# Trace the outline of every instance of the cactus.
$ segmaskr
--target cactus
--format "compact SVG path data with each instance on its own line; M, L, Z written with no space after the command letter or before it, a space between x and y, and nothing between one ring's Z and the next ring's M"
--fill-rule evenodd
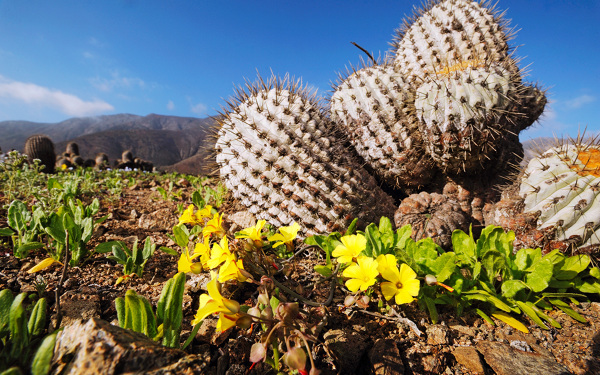
M394 61L397 71L404 75L409 81L419 80L426 75L436 73L457 65L468 65L474 62L483 62L485 66L490 62L495 62L501 64L507 63L514 73L516 68L511 62L510 51L508 43L512 37L512 33L508 26L508 22L502 19L501 15L493 9L488 9L486 2L479 2L464 0L431 1L425 8L416 11L413 17L406 20L403 25L399 28L392 44L395 55Z
M341 78L330 100L331 119L350 134L350 141L358 153L378 176L390 185L403 188L408 192L426 186L436 173L435 165L432 159L425 153L418 127L414 104L414 93L401 74L395 73L391 64L384 64L364 67L359 70L355 70L346 78Z
M302 86L287 77L280 79L273 77L266 81L260 79L255 85L247 84L248 92L240 90L221 118L215 149L221 177L236 198L260 219L264 219L277 226L290 224L295 221L303 227L304 234L338 230L348 225L355 216L365 223L393 213L393 200L377 186L375 179L361 166L354 156L345 146L335 127L325 115L322 105Z
M42 172L49 173L54 173L54 169L56 157L52 140L48 136L39 134L37 135L33 135L28 138L25 143L24 153L28 156L28 160L31 164L34 159L39 159L43 167Z
M539 215L537 219L537 228L541 230L551 229L555 235L554 239L560 241L573 240L574 236L579 236L578 246L600 245L600 234L596 232L600 226L600 145L594 141L584 142L579 138L571 142L551 148L539 156L532 159L526 168L520 184L519 194L524 200L524 214L534 213Z
M424 145L431 156L445 173L451 176L466 175L487 170L488 176L505 172L502 167L518 161L519 149L515 149L517 157L503 151L507 148L513 150L512 144L519 141L516 135L537 120L546 103L544 92L536 87L522 82L522 75L512 54L508 43L512 36L507 24L495 10L487 8L487 4L462 0L445 0L431 3L403 25L399 31L393 44L395 69L415 88L415 106Z
M80 155L79 152L79 148L77 143L73 142L69 142L66 147L65 153L69 154L72 157Z
M109 163L108 155L104 153L98 153L95 158L95 168L99 169L103 169L108 168L110 164Z
M133 159L133 154L131 150L124 150L121 157L122 163L133 163L134 157Z

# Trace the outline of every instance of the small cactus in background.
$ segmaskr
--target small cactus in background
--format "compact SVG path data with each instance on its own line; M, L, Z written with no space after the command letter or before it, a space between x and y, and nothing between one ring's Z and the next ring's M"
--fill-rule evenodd
M108 168L110 166L109 162L108 155L104 153L98 153L95 158L95 168L100 170Z
M134 158L131 150L125 150L127 151L123 151L121 158L122 163L133 163Z
M260 80L254 85L248 84L246 92L239 90L236 98L232 99L221 119L216 146L216 158L221 175L228 189L259 219L264 219L277 226L298 222L303 227L305 235L338 230L346 226L356 217L367 223L392 214L394 209L394 201L377 186L375 179L362 168L351 152L345 148L335 127L325 115L322 105L304 88L287 77L281 80L273 77L267 81Z
M42 172L49 173L54 173L55 162L56 158L54 149L54 145L51 139L47 136L38 134L39 135L33 135L28 138L25 143L24 153L28 156L28 160L31 164L34 159L39 159L43 167Z
M66 148L65 152L72 157L80 155L79 150L78 144L74 142L69 142L66 147Z

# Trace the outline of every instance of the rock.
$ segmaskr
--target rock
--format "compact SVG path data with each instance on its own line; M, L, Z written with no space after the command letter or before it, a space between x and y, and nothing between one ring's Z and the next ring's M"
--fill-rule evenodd
M201 348L202 354L192 354L182 358L178 361L174 363L161 368L145 372L146 375L169 375L173 374L192 375L192 374L205 375L213 372L209 372L209 367L211 359L209 346L207 344Z
M207 285L211 278L210 274L204 273L197 274L191 273L187 275L187 279L185 285L185 290L191 292L196 293L201 290L206 291Z
M105 321L93 318L87 321L79 321L67 327L58 334L51 366L50 374L111 374L133 372L145 372L162 368L171 364L184 357L185 351L165 347L142 334L111 325Z
M205 343L209 343L215 345L221 345L230 334L232 330L228 330L220 332L216 330L217 319L207 318L203 320L201 325L195 337L195 340Z
M427 343L431 345L445 345L449 343L448 334L448 330L446 326L435 324L437 325L432 325L428 326L426 330L427 338Z
M334 329L324 333L324 343L328 350L335 354L336 360L335 362L338 367L338 373L343 374L351 374L355 373L359 365L361 359L367 347L367 344L363 335L353 332L340 329Z
M397 346L395 340L389 339L378 339L369 353L369 357L372 368L372 373L375 375L400 375L404 374L404 366Z
M497 375L546 375L551 374L555 375L564 374L570 374L569 370L564 366L558 363L554 358L531 352L527 352L516 349L505 343L485 341L477 343L477 349L483 356L486 363L494 370Z
M467 368L471 373L476 374L484 374L484 367L478 352L475 348L471 346L465 347L455 347L452 353L458 363Z
M166 229L170 230L172 226L176 224L173 220L172 224L170 219L173 214L169 208L163 208L148 214L140 214L138 221L138 226L144 229L151 230L162 230Z
M61 308L62 314L61 327L66 327L81 319L85 320L93 318L100 318L100 297L96 294L85 294L72 291L68 291L61 296Z
M256 223L256 219L253 214L248 211L240 211L232 214L227 217L231 223L230 231L233 233L255 225Z

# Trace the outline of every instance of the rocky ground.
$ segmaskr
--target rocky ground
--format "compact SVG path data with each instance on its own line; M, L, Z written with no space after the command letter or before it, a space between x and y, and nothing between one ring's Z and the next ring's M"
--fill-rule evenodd
M433 325L416 303L402 306L395 317L377 313L377 302L374 298L368 306L348 308L343 306L345 293L338 287L330 307L306 308L309 316L317 317L321 323L318 342L312 346L317 368L326 374L600 374L600 302L588 302L573 307L589 321L582 325L561 312L551 312L551 316L562 325L562 329L543 330L529 321L530 334L525 334L506 325L490 326L475 314L456 315L454 310L440 310L440 323ZM133 278L115 287L115 282L122 273L122 267L101 254L94 255L79 268L69 268L60 299L64 316L62 323L65 328L55 350L52 373L153 373L253 374L276 373L267 364L259 364L250 369L250 347L257 339L259 329L245 330L234 328L223 333L215 332L216 318L206 319L191 345L184 351L165 348L140 335L118 328L114 300L132 288L155 304L165 281L177 273L177 258L158 250L146 265L142 278ZM110 216L95 232L89 247L111 240L123 240L131 245L136 237L141 241L149 235L158 246L177 248L168 235L177 221L177 203L186 202L163 199L152 182L141 182L122 192L120 199L102 203L100 215ZM327 300L330 283L316 283L320 276L313 271L313 266L324 260L317 250L308 249L289 262L279 281L317 301ZM9 247L0 245L0 289L10 288L13 292L35 292L36 276L26 273L28 269L46 256L38 254L22 259L13 258ZM184 303L183 340L189 336L193 318L208 275L188 276ZM43 293L53 309L55 304L54 294L62 269L55 267L41 272L47 285ZM242 229L238 224L232 224L232 216L243 225L244 215L233 201L227 200L219 210L225 213L230 233ZM256 297L255 288L250 285L232 286L224 288L224 296L234 298L242 303ZM6 226L6 211L0 211L0 227Z

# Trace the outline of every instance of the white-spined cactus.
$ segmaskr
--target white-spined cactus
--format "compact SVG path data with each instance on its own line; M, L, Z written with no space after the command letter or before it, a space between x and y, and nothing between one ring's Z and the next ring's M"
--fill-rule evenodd
M410 81L419 81L426 75L435 73L456 65L475 61L503 63L508 61L510 67L510 49L508 43L512 36L507 23L498 12L488 6L487 2L482 2L463 0L446 0L442 1L432 1L422 9L416 11L413 17L406 20L398 30L392 45L394 50L396 69Z
M414 92L401 74L395 72L392 64L383 64L364 67L349 74L345 78L341 77L330 99L331 118L348 133L352 144L371 169L391 186L398 186L408 191L422 187L428 183L436 172L433 160L425 153L418 127L414 104Z
M377 186L375 179L364 170L349 151L344 148L340 135L334 135L336 129L327 117L321 104L300 85L291 79L271 79L247 85L247 90L238 90L237 97L231 100L221 119L215 148L220 174L229 190L258 218L266 220L277 226L297 222L303 227L305 235L322 232L329 232L343 228L355 217L367 222L375 221L381 216L391 216L394 209L394 201Z
M566 144L554 147L531 160L526 169L520 185L520 195L524 200L524 213L538 213L538 229L555 229L556 240L563 241L572 239L572 236L579 236L578 245L583 246L600 244L600 233L596 233L600 226L600 144L583 142L579 139L570 144Z

